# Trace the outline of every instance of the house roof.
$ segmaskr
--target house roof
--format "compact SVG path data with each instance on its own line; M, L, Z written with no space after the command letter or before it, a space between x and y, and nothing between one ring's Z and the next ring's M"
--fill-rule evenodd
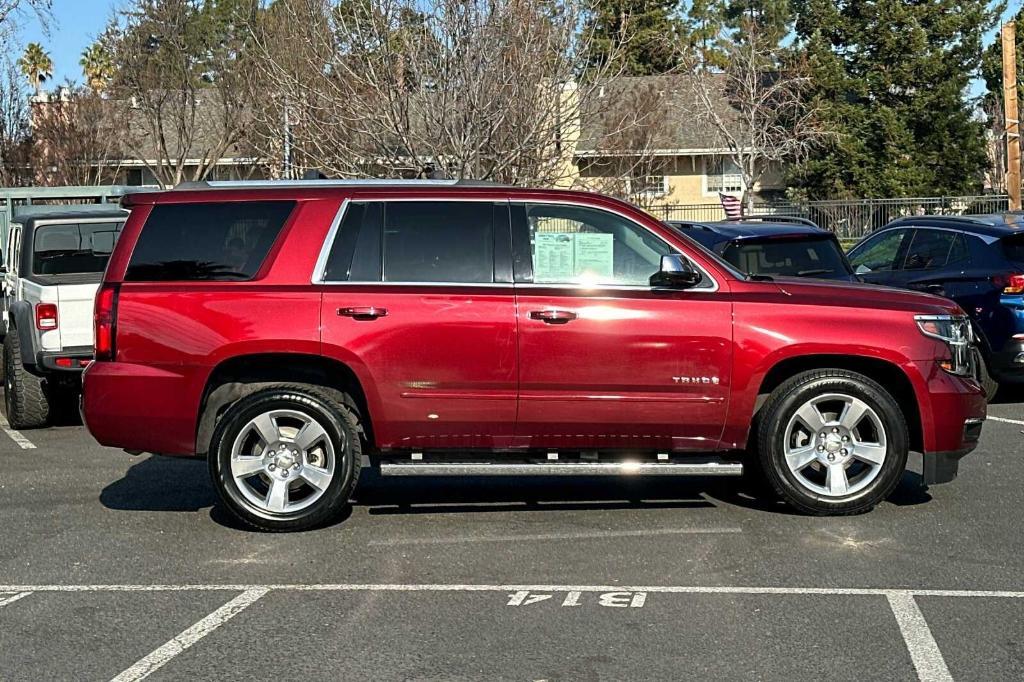
M589 90L586 98L581 104L581 130L576 154L585 156L616 155L639 151L654 154L695 155L727 151L712 126L695 113L693 98L694 77L688 74L655 76L617 77ZM725 120L737 120L723 93L714 99L722 105L718 112ZM721 88L723 80L712 76L714 86Z

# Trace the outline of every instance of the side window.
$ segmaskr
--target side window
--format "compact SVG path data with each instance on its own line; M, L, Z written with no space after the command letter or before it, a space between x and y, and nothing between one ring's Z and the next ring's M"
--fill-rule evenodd
M21 249L21 235L22 231L20 226L14 230L12 241L12 250L11 271L17 275L20 271Z
M295 205L294 201L273 201L251 202L232 202L174 203L154 205L135 246L125 276L127 281L235 281L252 279L257 273Z
M334 240L323 273L323 279L327 282L381 282L382 267L381 242L384 206L382 202L350 202L345 209L345 213Z
M651 276L659 271L662 256L675 252L672 247L639 225L610 212L586 207L546 204L528 204L526 211L533 270L533 282L578 285L647 286Z
M388 202L385 207L383 245L384 265L383 280L390 282L494 283L494 265L493 204L489 202L476 202L426 201L422 202Z
M891 230L870 239L850 255L850 261L856 273L861 274L870 272L889 271L900 269L895 262L899 253L909 230Z
M946 230L935 230L918 228L908 248L903 270L924 270L945 267L950 260L951 256L956 257L955 251L959 236L962 250L966 250L966 245L962 243L962 236Z

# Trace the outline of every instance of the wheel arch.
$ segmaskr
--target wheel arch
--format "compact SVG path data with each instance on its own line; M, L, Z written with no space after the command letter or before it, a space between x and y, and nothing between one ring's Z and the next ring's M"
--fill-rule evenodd
M922 451L924 447L922 419L915 390L909 376L898 365L882 359L853 355L825 354L821 355L805 355L785 358L772 366L764 376L759 387L754 413L748 433L748 443L754 443L758 418L763 405L772 391L791 377L806 371L825 369L842 369L860 373L876 381L888 390L903 411L907 424L911 450Z
M205 457L218 419L229 406L242 398L270 385L282 383L303 383L341 391L349 395L359 411L365 439L371 446L374 441L371 414L363 384L351 367L337 360L317 355L290 353L260 353L235 356L224 360L214 367L207 379L199 406L196 431L196 457Z
M34 367L36 356L35 342L33 329L34 325L32 305L25 300L19 300L12 303L8 312L8 322L16 334L21 346L22 365Z

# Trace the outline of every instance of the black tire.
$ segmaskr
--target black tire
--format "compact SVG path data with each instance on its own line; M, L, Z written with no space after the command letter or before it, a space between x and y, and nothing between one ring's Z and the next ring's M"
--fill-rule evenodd
M986 394L986 398L991 402L999 388L999 384L991 375L989 371L983 354L979 348L975 347L972 350L972 373L975 379L982 387Z
M767 480L778 495L793 508L810 515L849 515L865 512L887 498L898 484L906 468L909 445L908 430L903 412L892 396L877 382L856 372L837 369L805 371L793 377L775 389L761 410L758 433L758 452L759 462ZM872 408L882 424L886 441L886 454L877 474L866 487L849 495L833 497L816 493L801 482L786 463L784 450L787 426L797 411L811 399L827 394L840 394L859 399Z
M22 356L18 334L14 332L7 335L4 341L4 361L5 411L8 422L13 429L19 430L43 427L48 423L50 415L50 406L46 391L45 380L27 370L22 361Z
M228 408L217 424L212 438L208 461L212 480L224 505L242 523L254 529L272 532L300 531L322 526L338 518L347 505L359 476L362 453L362 432L358 410L350 397L340 392L309 385L293 384L265 388L239 400ZM253 505L241 491L230 470L233 444L248 422L263 412L284 409L302 413L318 423L326 431L335 451L335 472L333 478L319 498L309 506L298 511L272 514Z

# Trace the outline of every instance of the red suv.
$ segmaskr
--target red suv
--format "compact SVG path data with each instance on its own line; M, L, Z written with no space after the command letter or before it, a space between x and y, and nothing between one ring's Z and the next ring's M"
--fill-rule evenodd
M982 390L970 377L970 326L957 304L931 295L845 283L744 275L702 247L629 204L594 194L442 181L213 183L127 197L131 213L111 258L95 307L96 360L85 371L83 409L89 430L103 445L206 460L224 504L246 523L266 530L293 530L323 523L337 514L352 494L364 456L385 475L674 474L735 475L754 468L795 508L813 514L849 514L868 509L889 495L905 470L908 450L922 451L925 483L951 481L962 457L976 446L986 409Z

